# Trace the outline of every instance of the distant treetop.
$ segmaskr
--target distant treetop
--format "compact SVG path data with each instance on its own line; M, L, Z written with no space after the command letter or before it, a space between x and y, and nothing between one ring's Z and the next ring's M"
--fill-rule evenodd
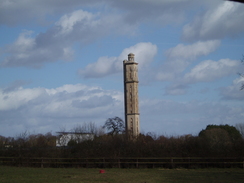
M242 136L240 132L233 126L231 126L227 124L225 125L207 125L206 129L201 131L199 134L199 137L203 137L205 135L206 131L214 129L222 129L226 131L233 142L234 141L242 138Z

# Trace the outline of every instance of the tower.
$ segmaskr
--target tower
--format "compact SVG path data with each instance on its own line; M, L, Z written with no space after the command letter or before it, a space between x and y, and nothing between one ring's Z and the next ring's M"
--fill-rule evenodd
M128 61L126 60L123 61L124 82L124 97L125 117L125 121L126 133L130 136L135 137L139 135L140 133L139 113L138 96L138 82L139 84L138 77L138 65L139 64L134 61L134 55L135 54L131 53L128 56Z

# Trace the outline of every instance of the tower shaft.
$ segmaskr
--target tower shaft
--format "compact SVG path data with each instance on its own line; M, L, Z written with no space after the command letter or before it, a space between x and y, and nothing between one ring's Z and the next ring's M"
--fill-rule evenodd
M124 81L124 96L125 116L125 121L126 131L128 135L135 137L139 135L140 133L139 113L138 86L138 82L139 84L138 77L138 65L139 64L134 61L134 54L130 53L128 56L128 61L126 60L123 61Z

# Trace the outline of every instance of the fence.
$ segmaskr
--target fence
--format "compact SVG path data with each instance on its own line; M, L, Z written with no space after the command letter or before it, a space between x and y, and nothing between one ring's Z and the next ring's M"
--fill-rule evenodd
M91 168L208 168L212 167L221 168L244 168L244 158L211 158L191 157L187 157L181 158L177 157L165 158L112 158L114 159L108 158L38 158L16 157L0 157L0 165L16 166L37 167L54 167L58 168L65 167L75 167L80 168L78 167Z

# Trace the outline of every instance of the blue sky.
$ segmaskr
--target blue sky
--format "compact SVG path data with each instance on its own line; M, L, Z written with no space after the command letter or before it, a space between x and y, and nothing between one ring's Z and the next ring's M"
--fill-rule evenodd
M139 80L140 114L141 129L142 133L153 132L159 135L178 135L191 134L195 135L209 124L224 124L235 125L243 122L244 112L244 91L239 91L244 79L237 74L243 71L244 66L240 61L244 52L244 4L218 0L207 0L203 1L193 0L92 0L75 0L71 1L65 0L24 0L20 1L10 0L0 0L0 136L15 136L25 131L36 133L56 132L62 129L70 130L77 125L81 125L88 122L93 122L98 126L102 126L107 118L117 116L124 118L123 97L122 63L132 51L135 55L135 59L139 64Z

